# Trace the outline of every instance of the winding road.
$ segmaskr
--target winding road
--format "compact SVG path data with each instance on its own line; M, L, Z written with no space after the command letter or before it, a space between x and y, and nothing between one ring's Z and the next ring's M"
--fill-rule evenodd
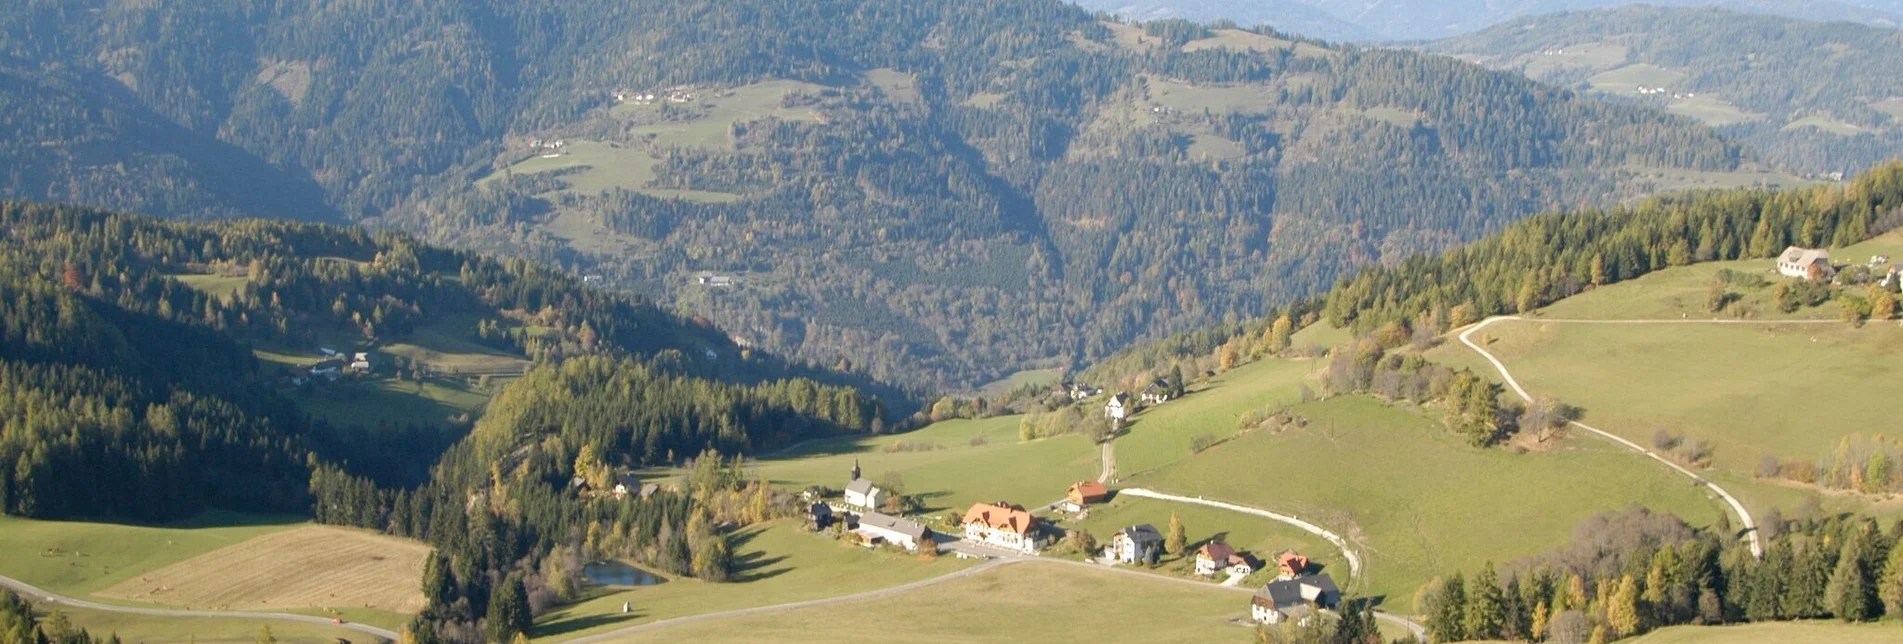
M10 577L0 576L0 586L13 590L26 599L35 603L56 605L105 612L162 617L230 618L295 622L345 629L363 633L394 642L400 635L396 632L365 624L346 622L338 623L329 618L288 613L266 612L192 610L136 607L106 604L55 594Z
M1753 557L1762 558L1762 548L1756 524L1746 508L1737 498L1717 484L1665 457L1630 440L1578 421L1568 421L1570 425L1612 441L1651 458L1713 491L1726 502L1742 523ZM1462 332L1458 337L1461 342L1487 360L1500 374L1507 385L1520 397L1531 404L1535 399L1513 376L1503 362L1470 338L1474 333L1497 322L1523 320L1517 316L1496 316L1485 319ZM1702 320L1594 320L1540 319L1539 322L1595 324L1799 324L1825 324L1842 322L1813 320L1794 321Z

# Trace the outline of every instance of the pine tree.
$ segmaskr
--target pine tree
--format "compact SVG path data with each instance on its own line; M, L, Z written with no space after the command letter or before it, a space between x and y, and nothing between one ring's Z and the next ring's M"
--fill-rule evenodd
M255 641L259 644L277 644L278 640L273 633L270 625L266 624L261 626Z
M1827 583L1824 601L1826 609L1838 618L1848 622L1863 621L1873 617L1874 609L1870 604L1870 591L1868 579L1862 564L1864 537L1861 531L1853 529L1846 539L1839 555L1837 564Z
M532 625L532 617L526 590L521 575L517 573L509 575L490 598L487 613L487 619L491 641L500 642L513 640L516 635L527 632Z
M1465 611L1468 604L1463 576L1458 573L1440 584L1436 592L1430 593L1428 605L1423 607L1429 611L1429 622L1427 626L1433 641L1449 642L1467 639L1465 628Z
M1878 583L1877 594L1881 601L1886 615L1893 616L1903 616L1903 531L1899 531L1899 537L1891 546Z
M1505 623L1505 602L1493 564L1489 561L1483 567L1481 572L1473 581L1467 593L1469 600L1463 618L1463 631L1468 638L1491 639L1500 637Z
M1786 619L1806 619L1824 617L1828 614L1824 600L1831 572L1831 565L1828 554L1821 545L1812 544L1794 558L1796 563L1784 588L1781 609Z
M1172 512L1165 544L1165 549L1169 555L1181 557L1187 549L1187 538L1185 528L1178 514Z

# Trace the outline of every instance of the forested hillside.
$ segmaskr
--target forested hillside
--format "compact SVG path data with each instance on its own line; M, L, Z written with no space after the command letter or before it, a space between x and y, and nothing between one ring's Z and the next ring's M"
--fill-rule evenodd
M43 133L13 144L9 194L126 206L172 215L330 216L408 230L429 240L545 260L705 315L747 345L912 385L968 386L1021 367L1069 365L1105 355L1128 342L1261 313L1273 303L1313 293L1350 268L1448 248L1528 213L1577 204L1603 204L1678 184L1731 176L1750 156L1703 128L1642 106L1607 105L1509 75L1418 53L1327 48L1274 34L1164 22L1135 26L1108 23L1058 1L921 3L884 0L587 3L564 0L459 3L214 1L201 3L33 0L0 8L0 46L16 103L44 94L68 101L0 115L13 129Z
M1717 9L1629 7L1614 10L1556 14L1516 20L1482 32L1431 44L1429 50L1468 58L1487 65L1521 71L1538 80L1661 107L1714 126L1733 139L1749 143L1767 161L1784 168L1813 173L1855 173L1896 156L1903 147L1903 33L1891 28L1736 13Z
M612 366L617 379L570 384L588 396L604 389L629 408L567 407L557 425L601 444L604 462L629 466L673 462L713 446L736 454L830 432L871 430L887 414L905 413L903 397L892 393L893 412L857 387L865 378L805 368L734 346L718 331L524 262L507 262L421 245L402 235L316 225L258 221L188 224L76 208L0 202L0 385L0 512L33 516L179 517L209 507L298 512L306 507L310 468L329 464L388 485L413 486L429 479L429 466L458 435L433 428L340 425L310 416L292 400L303 391L252 355L255 348L298 347L356 337L366 344L386 344L445 329L443 320L471 320L466 331L546 363L503 392L530 389L557 372L555 364L585 358ZM484 445L486 463L517 446L500 444L548 423L505 405ZM185 281L212 271L232 282L223 290L194 287Z

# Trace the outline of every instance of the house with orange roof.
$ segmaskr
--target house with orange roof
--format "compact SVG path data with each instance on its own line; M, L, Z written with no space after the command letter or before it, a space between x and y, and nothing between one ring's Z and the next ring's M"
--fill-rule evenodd
M1222 541L1213 541L1204 545L1196 551L1195 572L1199 576L1212 577L1219 571L1225 571L1233 575L1245 576L1253 573L1254 569L1247 556L1237 551Z
M1108 498L1108 490L1102 483L1095 481L1082 481L1071 485L1067 492L1065 501L1060 504L1060 509L1069 512L1077 512L1083 510L1086 506L1105 502Z
M979 503L974 505L966 512L962 521L966 539L984 545L1035 555L1044 543L1040 521L1023 507L1003 502L993 504Z
M1292 551L1287 551L1277 556L1277 564L1279 577L1283 579L1290 579L1305 574L1311 563L1308 558Z

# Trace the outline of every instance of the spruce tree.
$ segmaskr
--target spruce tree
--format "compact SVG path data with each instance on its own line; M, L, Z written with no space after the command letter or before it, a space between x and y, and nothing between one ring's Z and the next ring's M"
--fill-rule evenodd
M1887 560L1883 566L1878 584L1877 594L1881 601L1886 615L1893 616L1903 616L1903 536L1899 536L1890 548Z
M1463 618L1463 631L1468 638L1491 639L1500 637L1505 621L1504 595L1498 583L1497 574L1492 562L1487 562L1467 590L1468 602Z
M1870 604L1870 591L1868 579L1862 564L1863 538L1861 531L1853 530L1847 538L1839 555L1837 564L1828 581L1825 593L1825 608L1838 618L1849 622L1864 621L1874 616L1874 609Z
M1429 610L1429 622L1427 626L1434 641L1449 642L1467 639L1464 616L1467 605L1464 578L1457 573L1440 585L1438 592L1433 594L1431 605L1423 607Z

